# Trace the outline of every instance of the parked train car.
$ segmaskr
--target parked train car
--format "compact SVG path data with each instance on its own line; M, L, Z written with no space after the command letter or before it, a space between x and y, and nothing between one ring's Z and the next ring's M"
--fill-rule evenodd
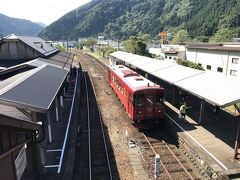
M164 94L164 89L158 85L157 85L145 78L139 75L139 74L123 65L115 65L109 67L108 73L109 83L116 93L134 124L136 126L141 129L150 129L154 127L159 124L162 119L163 121L164 111L164 106L163 102Z

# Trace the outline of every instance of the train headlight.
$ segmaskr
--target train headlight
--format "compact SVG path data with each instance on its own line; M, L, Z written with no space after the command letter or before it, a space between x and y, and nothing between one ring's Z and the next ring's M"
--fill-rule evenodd
M135 113L138 114L142 114L142 111L140 110L136 110Z

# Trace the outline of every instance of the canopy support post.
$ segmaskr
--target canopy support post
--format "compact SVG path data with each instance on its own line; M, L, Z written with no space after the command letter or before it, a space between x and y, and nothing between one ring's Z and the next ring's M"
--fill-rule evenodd
M63 95L61 95L60 98L60 103L62 108L64 108L64 106Z
M175 86L173 86L173 91L172 100L172 104L176 103L175 102Z
M48 130L48 135L50 144L52 141L52 137L51 128L50 115L50 111L48 111L47 114Z
M55 102L56 106L55 104L56 108L55 106L56 110L56 121L59 122L59 118L58 109L58 97L56 96Z
M36 123L37 121L37 116L36 112L32 111L31 114L31 120Z
M239 134L240 130L240 122L238 122L237 132L236 133L236 137L234 151L234 159L238 159L237 158L240 153L239 154L238 150L240 146L240 140L239 136L240 132Z
M199 124L201 124L203 120L204 112L205 104L205 100L203 99L201 99L200 113L199 118Z

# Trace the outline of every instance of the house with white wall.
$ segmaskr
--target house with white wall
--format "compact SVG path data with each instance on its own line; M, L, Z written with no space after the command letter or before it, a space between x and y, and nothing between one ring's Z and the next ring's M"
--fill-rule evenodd
M149 49L149 53L158 57L160 57L160 59L166 59L175 60L179 58L184 59L185 59L185 46L181 45L175 45L165 44L161 44L161 46L159 47L151 47L150 45Z
M214 72L218 72L228 76L240 77L240 44L232 43L231 45L230 43L226 44L207 44L201 43L203 44L189 44L186 49L186 58L187 60L195 63L201 65L204 69L209 70Z

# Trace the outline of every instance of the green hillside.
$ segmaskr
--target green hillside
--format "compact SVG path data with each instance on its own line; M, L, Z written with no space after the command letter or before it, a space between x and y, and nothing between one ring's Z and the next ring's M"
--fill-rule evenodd
M14 33L14 34L18 34L32 36L36 36L43 28L43 27L36 23L32 22L28 20L21 19L9 17L0 13L0 25L1 33L5 36Z
M240 33L240 0L144 0L92 0L91 2L68 13L44 29L39 35L44 38L54 40L79 39L77 37L83 37L96 36L101 34L114 39L125 39L132 35L136 35L140 33L145 33L149 34L153 37L157 35L160 31L176 32L181 29L186 29L189 33L191 37L204 36L211 36L219 29L224 28L228 28L232 29L237 37Z

